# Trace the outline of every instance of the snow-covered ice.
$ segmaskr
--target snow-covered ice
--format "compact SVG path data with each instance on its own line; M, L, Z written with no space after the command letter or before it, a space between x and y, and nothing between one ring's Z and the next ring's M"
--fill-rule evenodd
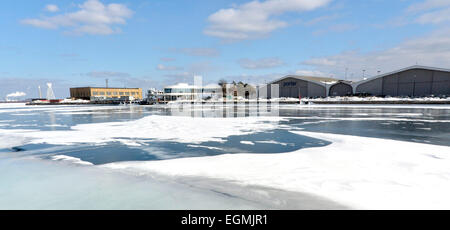
M326 147L302 149L294 152L281 154L238 154L207 157L169 160L161 162L135 162L113 163L102 166L108 168L118 170L157 173L177 177L204 177L227 180L242 185L256 185L274 187L283 190L301 192L317 195L357 209L448 209L450 202L449 196L450 188L450 149L445 146L440 146L382 139L319 133L293 131L294 133L330 141L334 143Z
M141 142L149 141L149 139L171 141L197 144L208 141L214 141L221 142L224 138L234 135L242 135L265 131L276 128L279 121L283 120L283 118L277 117L253 117L240 119L230 118L199 118L168 116L148 116L141 119L132 121L82 124L74 126L68 131L46 131L18 130L14 133L30 139L30 144L39 144L44 143L58 145L67 145L83 143L105 143L117 141L127 145L135 146L139 146ZM12 132L0 129L0 135L4 132Z
M328 126L337 122L354 121L354 126L363 122L372 122L384 127L406 123L410 124L419 133L438 132L437 138L445 138L435 126L447 127L449 106L391 105L282 105L279 109L304 112L292 117L256 117L208 118L153 115L134 118L127 117L108 122L94 122L66 125L63 120L42 125L43 129L31 129L33 124L15 122L25 116L9 116L14 114L28 115L41 112L56 114L56 118L77 116L77 119L100 114L107 116L118 113L133 114L136 108L122 108L118 106L57 106L27 107L20 104L0 105L0 114L4 120L0 122L0 150L31 144L43 144L56 145L39 151L48 155L49 160L35 159L26 153L8 153L8 157L0 156L0 194L7 195L0 199L0 208L53 209L105 208L109 209L170 208L305 208L305 206L288 206L284 204L300 202L311 208L400 209L448 209L450 205L450 148L442 146L404 141L303 131L309 126ZM226 152L226 147L210 146L204 142L224 142L228 137L270 132L277 129L329 142L332 144L323 147L305 148L286 153L268 154L249 153L175 159L151 144L154 141L181 143L188 147ZM98 166L72 156L64 155L65 148L76 148L85 144L96 147L108 145L113 141L129 147L144 150L164 160L137 162L119 162ZM263 144L275 144L281 147L291 144L282 140L257 140L241 138L236 142L251 147ZM166 181L187 184L187 187L165 186ZM350 116L342 116L342 109L355 109ZM150 178L166 178L162 185ZM201 186L199 190L191 191L190 186ZM302 128L291 126L292 119ZM430 110L439 115L430 117ZM231 195L217 196L216 192ZM271 196L257 196L270 192ZM191 111L203 109L194 106ZM286 202L292 198L297 202ZM406 110L396 111L397 107ZM31 159L22 159L23 155ZM326 113L315 113L322 110ZM229 199L236 196L237 200Z
M85 165L90 165L92 166L93 164L89 162L83 161L81 159L73 157L62 155L55 155L57 156L52 156L51 159L57 161L63 161L68 162L74 164Z
M159 180L148 177L142 177L120 173L108 172L102 169L94 167L81 167L73 165L35 159L9 158L0 157L0 210L61 210L93 210L103 210L156 209L179 209L183 210L202 209L256 209L283 208L284 204L268 206L262 202L238 197L231 197L218 192L166 180Z

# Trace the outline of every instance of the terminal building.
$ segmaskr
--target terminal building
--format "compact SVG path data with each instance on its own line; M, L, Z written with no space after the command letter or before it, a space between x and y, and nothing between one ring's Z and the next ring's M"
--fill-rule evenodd
M185 83L181 83L176 85L168 86L164 88L163 97L165 102L181 100L185 100L189 101L196 100L226 100L231 101L243 99L247 99L256 98L257 94L257 89L253 86L249 84L245 84L241 82L237 83L233 82L234 83L224 84L225 85L212 84L204 86L200 86L190 85Z
M279 97L292 98L311 98L360 95L377 96L405 97L450 96L450 69L446 69L420 66L414 66L384 74L360 81L354 82L330 78L314 77L300 76L290 75L268 84L278 85L279 89ZM272 98L271 91L273 87L268 87L268 97Z
M184 83L178 83L180 84L165 87L163 95L164 101L169 102L167 101L186 100L193 100L209 98L217 98L222 91L221 86L212 84L214 85L199 86L191 85Z
M71 98L89 100L93 101L98 100L143 100L142 92L142 88L108 88L86 87L82 87L80 88L70 88L70 94Z

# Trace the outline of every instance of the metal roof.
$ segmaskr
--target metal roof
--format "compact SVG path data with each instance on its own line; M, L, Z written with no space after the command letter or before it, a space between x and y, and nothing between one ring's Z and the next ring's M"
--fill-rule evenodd
M88 89L86 88L93 89L142 89L140 88L126 88L110 87L74 87L70 89Z
M391 75L406 71L416 69L422 69L426 70L437 71L450 72L450 69L441 68L425 66L415 65L408 67L398 70L386 73L379 75L366 79L365 79L354 83L357 85L375 80L379 78L385 77Z
M333 84L342 81L342 80L332 78L324 77L305 76L293 75L288 75L284 77L271 82L268 84L272 84L278 81L280 81L289 78L293 78L310 82L321 85L325 86L326 85Z

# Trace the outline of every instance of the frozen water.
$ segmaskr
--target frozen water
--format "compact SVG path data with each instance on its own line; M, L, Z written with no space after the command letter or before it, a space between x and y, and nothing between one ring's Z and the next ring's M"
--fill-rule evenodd
M147 177L141 177L114 173L92 167L78 167L70 164L47 162L41 160L0 158L0 209L47 209L51 210L58 209L167 209L263 209L271 207L254 201L249 201L242 198L229 196L209 190L196 188L178 183L167 181L163 182ZM270 208L278 208L273 206Z
M301 192L318 195L356 208L369 209L447 209L450 205L450 200L447 195L450 191L450 147L361 137L293 131L298 134L326 140L334 143L326 147L302 149L291 153L266 155L251 154L225 155L209 157L170 160L162 162L135 162L115 163L104 165L104 167L120 170L141 172L156 173L178 177L204 177L222 179L244 185L255 185L275 187L283 190Z
M279 208L312 209L353 208L370 209L386 209L449 208L450 176L449 164L450 144L450 106L380 106L322 106L280 106L280 116L270 116L266 113L252 114L248 110L253 105L235 106L230 114L219 107L193 106L187 109L188 115L175 113L166 106L44 106L28 107L21 104L0 105L0 209L240 209ZM192 119L189 114L201 115Z
M95 123L72 126L70 131L37 131L33 132L27 131L20 134L31 139L31 144L38 144L45 143L59 145L82 143L105 143L117 141L121 142L126 145L140 146L141 142L145 141L149 139L158 140L173 141L183 143L200 143L210 141L216 141L221 142L226 137L234 135L244 135L274 129L278 123L283 118L275 117L255 117L243 119L225 118L198 118L167 116L156 116L148 116L135 121L123 122Z

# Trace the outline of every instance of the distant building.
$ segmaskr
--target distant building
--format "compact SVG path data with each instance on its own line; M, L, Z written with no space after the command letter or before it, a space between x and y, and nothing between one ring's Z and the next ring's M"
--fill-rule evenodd
M391 96L395 97L400 96L419 97L432 96L450 96L450 69L446 69L420 66L414 66L380 75L355 83L353 88L357 94L361 93L376 96Z
M412 97L441 96L450 96L450 69L446 69L420 66L413 66L392 72L380 75L357 82L353 82L330 78L302 76L290 75L270 83L268 85L278 85L279 89L279 97L290 98L312 98L334 96L369 95L374 96L384 96L401 97L405 96ZM274 97L271 92L272 86L267 88L269 98Z
M93 101L98 100L143 100L142 92L142 88L108 88L86 87L81 88L71 88L70 91L71 98L89 100Z
M257 90L254 86L240 82L236 83L226 84L226 98L229 99L256 99L257 95Z
M205 99L212 98L217 98L219 94L222 95L222 88L218 85L208 85L200 87L183 83L179 84L165 87L164 90L164 101L189 100Z
M288 75L288 76L272 82L268 85L278 85L279 89L279 97L288 98L297 98L301 97L304 98L309 97L307 98L327 97L329 88L334 84L339 83L339 80L331 78L319 77L304 76ZM269 99L276 96L271 94L271 87L267 87Z
M160 102L164 100L164 93L163 91L152 88L147 91L147 102L150 103L156 103Z
M200 87L183 83L171 86L164 87L164 101L189 100L195 100L199 99L204 100L228 100L247 99L256 98L257 91L255 87L249 84L245 84L241 82L237 83L234 82L229 84L224 84L221 86L216 84L212 84Z

